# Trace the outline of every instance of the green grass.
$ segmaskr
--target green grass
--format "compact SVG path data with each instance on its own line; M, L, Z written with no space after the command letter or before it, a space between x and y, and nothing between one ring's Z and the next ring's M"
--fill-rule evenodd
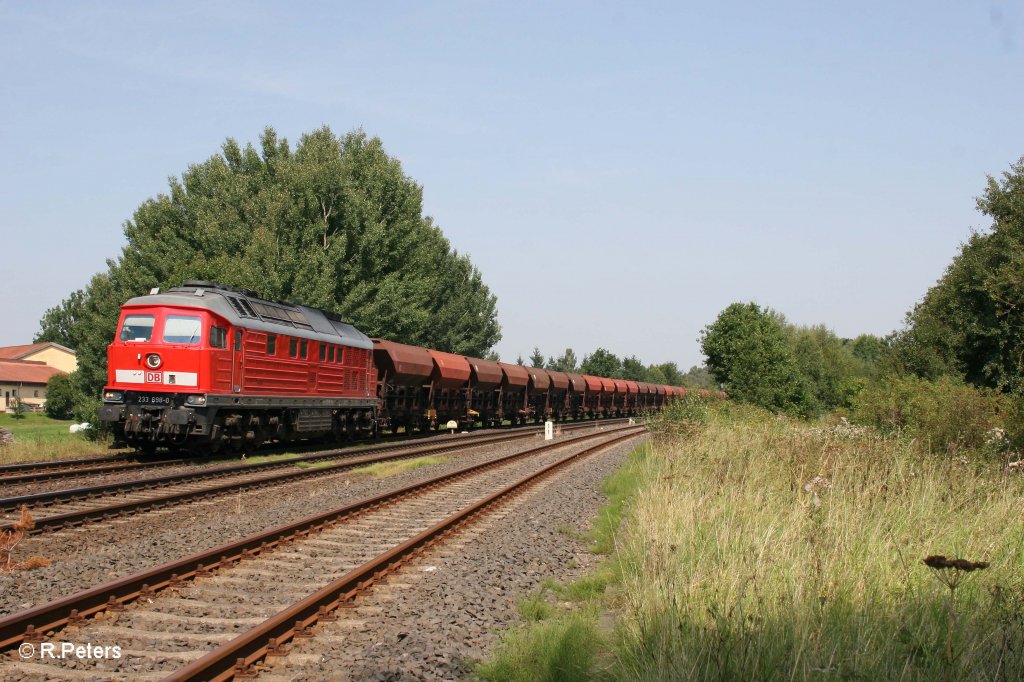
M489 661L477 667L476 674L484 680L500 680L510 682L570 682L591 680L593 660L600 647L595 621L590 614L573 613L560 618L537 621L531 627L514 630L505 638L497 655Z
M593 547L612 553L593 573L569 584L546 582L541 593L572 602L574 607L512 629L478 673L486 680L555 679L659 680L1024 680L1024 530L1020 521L1024 474L1006 470L983 453L937 457L915 440L885 437L870 429L797 422L729 403L708 408L686 408L653 429L652 446L638 450L605 487L609 500L590 532ZM988 562L989 567L969 573L928 568L921 560L935 554ZM952 592L945 584L959 576L959 586Z
M301 468L311 469L326 468L334 467L339 465L338 461L324 460L325 461L303 462L297 462L296 465Z
M622 573L621 618L612 676L619 679L896 680L979 680L1020 679L1024 673L1024 651L1016 644L1024 635L1024 534L1019 523L1024 477L1009 475L985 457L935 457L910 440L884 438L872 430L817 426L775 418L739 420L712 417L704 429L657 440L644 486L616 543ZM937 578L952 576L926 567L921 560L932 553L988 561L991 567L968 575L953 597Z
M295 452L283 452L279 453L262 455L246 455L243 464L259 464L276 462L303 456L309 453ZM219 452L216 457L223 458L227 456L227 453ZM296 463L297 466L308 466L313 463ZM230 456L233 458L241 458L241 454Z
M0 447L0 464L31 461L107 455L112 453L108 448L108 443L101 441L91 441L78 434L70 434L69 427L75 422L51 419L43 414L28 413L21 419L15 419L11 414L0 414L0 427L7 429L15 436L15 443L6 447Z
M543 581L539 593L520 602L520 611L526 623L506 632L492 657L474 670L480 678L493 682L516 682L530 680L591 680L597 675L598 657L607 647L607 637L599 625L608 587L619 581L620 569L616 557L608 557L591 574L565 584L551 579ZM588 532L582 533L569 526L559 527L559 532L572 540L585 544L595 553L610 555L615 545L615 533L626 513L629 499L643 482L644 463L650 454L648 446L641 446L631 453L626 463L602 485L608 501L596 515ZM549 593L559 600L572 603L569 610L555 610L545 598Z
M407 471L434 464L444 463L450 460L450 457L428 456L423 457L385 462L383 462L351 470L353 474L364 474L372 476L376 478L386 478Z
M520 601L519 606L520 613L527 622L538 622L549 618L554 615L555 611L545 598L543 591Z
M645 444L631 452L627 462L603 484L602 490L608 500L595 517L589 536L592 551L599 554L609 554L614 550L615 536L625 514L627 500L643 482L646 461L650 455L650 446Z

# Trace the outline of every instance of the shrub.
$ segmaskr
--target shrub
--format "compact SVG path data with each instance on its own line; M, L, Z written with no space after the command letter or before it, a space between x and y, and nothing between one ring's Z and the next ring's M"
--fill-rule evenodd
M953 377L945 376L932 381L916 378L889 378L865 388L853 399L853 413L855 421L875 427L887 434L901 432L919 439L933 450L951 452L966 448L980 449L986 446L992 429L1003 427L1011 406L1008 397L994 390L972 387Z
M70 376L63 374L59 374L51 378L47 384L46 395L47 399L44 407L45 413L51 418L64 420L72 418L76 395Z

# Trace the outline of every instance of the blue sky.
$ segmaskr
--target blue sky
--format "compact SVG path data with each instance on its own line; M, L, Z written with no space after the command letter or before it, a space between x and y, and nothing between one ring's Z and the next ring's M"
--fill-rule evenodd
M326 123L338 134L359 127L378 137L425 191L425 206L460 252L469 254L498 298L502 358L526 357L535 345L550 356L572 346L580 356L600 346L650 362L701 363L698 332L731 302L754 300L801 324L823 323L843 336L889 333L938 277L971 231L989 225L974 205L987 180L1024 155L1024 8L1017 2L823 2L761 3L440 2L290 3L226 2L200 3L0 2L0 141L4 153L0 165L0 346L30 342L43 311L86 283L123 245L122 223L144 199L166 190L168 177L217 152L225 137L254 142L267 124L291 140Z

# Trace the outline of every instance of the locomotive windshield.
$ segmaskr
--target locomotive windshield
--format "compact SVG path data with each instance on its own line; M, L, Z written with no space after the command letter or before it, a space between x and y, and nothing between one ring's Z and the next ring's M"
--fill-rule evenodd
M155 319L153 315L129 315L126 316L120 332L119 339L123 341L144 342L150 341L152 336Z
M193 345L199 343L202 336L202 324L199 316L168 315L164 323L163 338L164 343Z

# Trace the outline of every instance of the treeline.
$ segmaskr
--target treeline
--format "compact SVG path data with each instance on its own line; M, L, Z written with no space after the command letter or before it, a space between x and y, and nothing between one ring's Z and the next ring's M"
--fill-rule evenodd
M600 347L580 360L572 348L567 348L558 358L551 356L546 357L536 346L527 361L520 357L516 359L517 364L565 372L586 374L608 378L647 382L659 384L695 388L716 388L717 384L706 367L691 367L687 372L682 372L674 361L646 365L634 355L621 358L604 348Z
M733 303L701 332L701 342L712 375L733 397L782 413L810 417L838 409L861 421L889 431L903 430L918 434L943 447L1008 448L1024 446L1024 157L998 179L990 177L977 208L992 221L988 230L973 233L941 277L907 315L903 327L883 338L867 335L843 340L823 326L801 327L788 324L781 314L753 303Z
M733 303L701 332L702 349L708 359L707 364L714 379L722 384L731 397L756 404L774 411L809 417L850 404L851 399L870 381L881 376L886 354L886 341L867 333L854 339L843 339L822 325L806 327L789 324L780 313L753 303Z
M126 243L120 255L84 287L44 314L36 341L55 341L77 350L79 369L72 378L74 413L80 418L95 423L98 395L106 379L106 347L114 336L120 304L155 287L170 288L192 278L252 289L267 299L293 301L338 314L370 335L480 357L500 339L495 298L470 260L453 249L439 227L423 213L422 188L403 172L400 162L386 153L380 140L357 130L339 137L325 126L301 137L294 147L271 128L265 129L258 147L227 139L220 152L171 179L168 192L144 201L124 224Z

